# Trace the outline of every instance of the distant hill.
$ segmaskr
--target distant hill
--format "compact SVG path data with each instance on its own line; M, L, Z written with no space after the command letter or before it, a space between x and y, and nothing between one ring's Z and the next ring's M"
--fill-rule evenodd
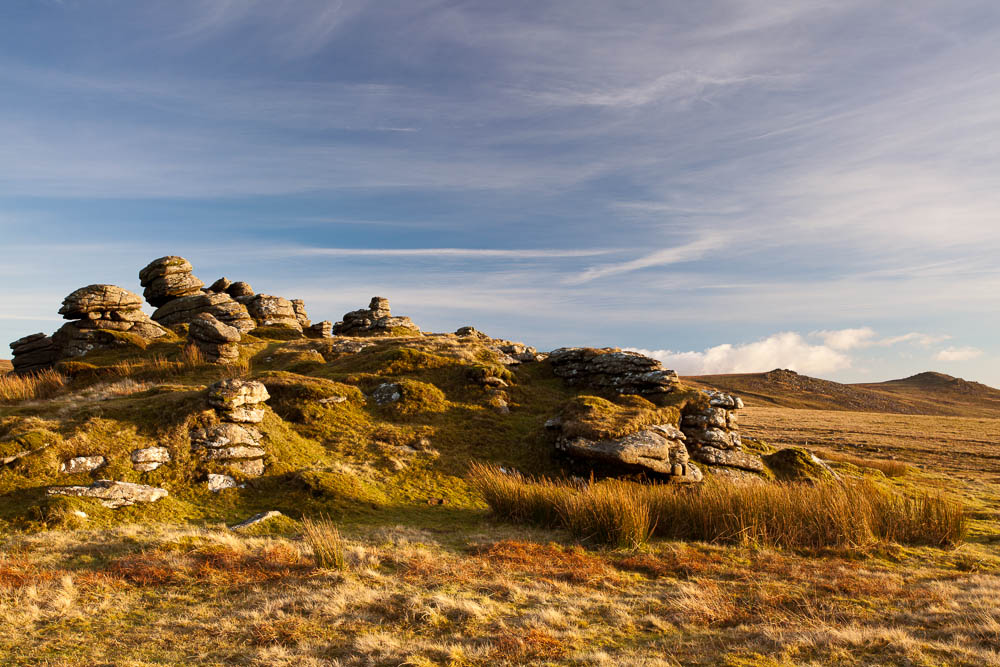
M10 360L0 359L0 375L10 372L13 368Z
M685 377L684 381L697 386L717 388L739 394L750 405L771 405L793 408L972 417L1000 417L1000 390L981 384L934 372L921 373L908 378L878 383L844 384L805 376L789 370L777 369L764 373L713 375Z

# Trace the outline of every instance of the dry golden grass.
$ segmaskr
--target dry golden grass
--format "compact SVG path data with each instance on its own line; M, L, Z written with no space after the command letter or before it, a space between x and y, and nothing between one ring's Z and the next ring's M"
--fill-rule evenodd
M49 398L53 396L66 386L66 378L50 368L30 374L8 374L0 375L0 403L11 403L29 400L36 400Z
M881 488L866 479L816 484L728 484L712 481L697 486L653 485L614 480L583 485L529 479L478 463L470 469L471 482L499 519L563 527L582 540L629 548L641 546L654 534L667 538L812 549L832 547L867 548L876 543L926 544L947 547L961 543L968 533L969 515L963 505L934 492L907 496Z
M344 549L344 542L338 529L332 521L326 517L315 519L306 517L302 520L305 538L312 549L316 565L322 568L338 570L342 571L346 569L346 561Z

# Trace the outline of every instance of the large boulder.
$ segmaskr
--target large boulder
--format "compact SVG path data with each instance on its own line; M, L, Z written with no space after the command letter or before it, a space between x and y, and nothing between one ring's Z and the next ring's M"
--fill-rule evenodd
M198 294L205 284L192 274L193 267L186 259L176 256L166 256L154 260L139 272L140 283L144 288L144 297L153 307L159 307L176 298Z
M52 338L42 333L37 333L22 338L9 344L13 354L12 364L14 372L23 373L29 373L49 368L61 358L61 352Z
M92 284L76 290L69 294L63 301L62 306L58 312L67 320L90 319L94 320L109 317L111 312L119 314L140 311L142 306L142 299L136 294L118 286L103 284Z
M635 352L611 348L559 348L548 355L554 373L565 380L569 385L595 388L625 394L653 395L673 392L680 381L675 371L664 369L659 361Z
M214 473L237 473L247 476L258 476L264 473L264 459L266 452L262 445L262 435L256 428L233 423L222 423L213 426L192 430L191 435L192 449L198 454L204 465L208 466Z
M670 476L672 481L685 482L700 482L703 476L698 467L690 462L682 431L669 424L656 425L618 438L596 440L580 437L559 439L556 444L557 449L576 457L632 466L656 473Z
M287 299L264 294L258 294L246 301L246 307L250 315L258 326L286 328L301 331L303 327L300 323L293 303Z
M213 293L209 292L175 298L159 308L152 314L152 319L166 327L175 327L192 322L200 314L209 314L219 321L235 328L243 334L256 328L256 324L248 312L247 307L236 301L228 293Z

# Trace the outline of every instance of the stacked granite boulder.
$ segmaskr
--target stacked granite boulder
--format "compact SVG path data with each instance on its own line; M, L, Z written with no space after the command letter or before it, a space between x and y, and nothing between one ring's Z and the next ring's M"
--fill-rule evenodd
M686 412L681 419L681 429L686 437L688 451L694 460L713 466L719 466L757 473L764 472L766 468L762 459L756 454L744 449L739 432L736 411L744 407L740 398L712 390L703 391L708 399L708 405Z
M200 314L207 313L223 323L235 328L242 333L250 331L257 326L245 307L225 291L214 291L223 280L229 288L230 284L224 277L207 290L202 289L204 283L192 274L192 266L185 258L174 256L166 256L154 260L139 272L140 284L145 288L144 297L156 309L151 318L163 326L173 329L190 323Z
M611 348L598 349L574 347L554 350L548 356L553 372L571 385L610 391L620 394L652 395L670 393L680 384L676 371L664 369L659 361L635 352Z
M172 300L182 297L195 295L200 293L204 283L192 274L193 267L186 259L176 256L167 256L156 259L139 272L140 285L144 287L143 297L154 307L160 307Z
M13 354L12 364L14 372L22 374L40 371L53 366L61 357L61 352L50 336L40 332L22 338L9 344Z
M324 320L317 323L312 324L304 330L304 333L313 338L331 338L333 335L332 330L333 326L332 322L328 320Z
M371 300L368 308L349 312L343 316L343 320L335 324L332 329L333 334L345 336L372 336L420 334L420 328L408 317L398 316L392 317L388 299L382 297L374 296Z
M221 322L210 313L200 313L191 320L188 330L188 340L200 353L203 358L210 363L218 363L227 364L236 362L239 358L239 343L241 339L241 334L239 329Z
M619 438L599 439L560 436L556 441L556 449L574 457L601 461L635 467L663 475L669 475L672 482L700 482L703 476L699 468L692 463L684 441L686 436L673 424L657 424ZM558 420L551 420L545 425L551 429L561 429L564 425Z
M146 340L153 340L168 335L168 331L153 321L141 310L142 300L137 294L113 285L94 284L78 289L65 298L59 312L64 318L73 321L65 323L51 338L63 357L81 356L95 349L112 347L129 342L118 337L114 333L130 334Z
M263 475L265 468L264 458L266 452L262 445L263 435L253 425L261 422L265 414L264 403L269 397L266 387L260 382L230 379L218 382L209 387L207 400L209 405L214 408L221 422L202 428L194 429L191 433L192 448L200 453L201 458L214 474L221 472L237 473L243 476L253 477Z

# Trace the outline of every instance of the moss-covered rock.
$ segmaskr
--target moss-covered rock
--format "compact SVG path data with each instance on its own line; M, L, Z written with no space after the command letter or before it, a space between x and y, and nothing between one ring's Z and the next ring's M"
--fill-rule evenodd
M645 398L637 396L619 396L612 400L590 395L573 397L563 408L560 414L562 435L568 438L581 437L594 440L599 440L619 438L653 425L662 424L679 425L680 411L675 407L658 407Z
M838 479L837 474L826 464L806 449L798 447L792 447L779 450L763 457L766 464L775 477L781 481L807 481L811 482L828 481Z

